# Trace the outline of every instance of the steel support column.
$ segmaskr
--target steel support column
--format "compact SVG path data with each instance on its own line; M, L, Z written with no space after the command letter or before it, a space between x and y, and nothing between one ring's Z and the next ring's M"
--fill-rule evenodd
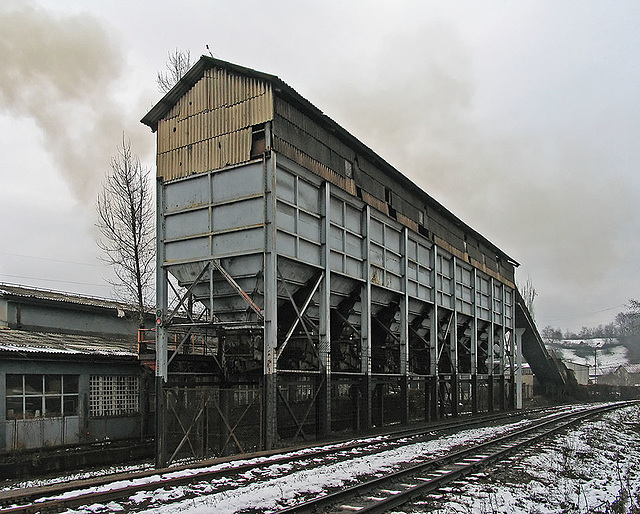
M409 355L409 341L410 337L409 330L409 308L408 285L408 257L407 253L408 245L408 230L405 226L402 231L402 240L401 244L402 252L402 297L400 301L400 367L401 381L400 385L401 389L401 400L402 404L401 419L401 424L407 424L409 420L409 397L408 393Z
M490 319L487 346L487 370L489 374L488 377L488 411L492 413L495 409L494 393L495 387L494 364L495 324L494 326L494 285L493 278L489 277L489 317Z
M517 368L516 369L515 379L516 385L515 391L516 397L516 409L521 410L523 407L522 378L522 337L525 331L525 328L516 328L515 330L516 340L515 338L516 363Z
M322 208L321 213L323 217L321 233L322 253L322 264L324 268L324 277L320 285L319 322L319 362L320 372L324 379L318 397L318 431L320 437L327 437L331 432L331 346L330 305L331 283L330 252L329 238L330 234L330 223L331 187L329 182L325 181L322 188Z
M271 449L275 447L277 440L277 333L277 260L275 215L276 211L276 158L273 152L268 160L265 155L263 161L264 184L265 236L264 269L264 353L264 382L263 386L264 396L264 432L265 449Z
M431 386L430 391L431 397L430 408L431 406L430 420L438 420L440 411L438 407L439 401L438 397L439 381L438 373L439 339L438 335L439 327L438 319L439 313L437 286L438 282L437 277L437 258L438 256L437 247L435 244L432 246L433 256L432 279L433 309L431 320L430 341L430 364Z
M459 379L458 374L459 370L458 353L458 331L457 292L457 258L452 255L452 273L453 289L452 293L453 297L453 320L450 337L451 361L451 368L452 372L451 381L451 402L452 416L457 417L459 413L458 411L459 397L460 392L459 387Z
M365 259L363 265L366 274L363 288L361 306L361 372L363 376L364 383L362 384L363 392L363 400L361 420L365 421L360 429L367 429L371 428L372 420L372 399L374 388L372 381L371 370L372 319L371 308L371 280L370 257L370 207L366 204L363 211L364 219L364 255Z
M165 468L166 459L165 409L164 392L164 384L167 380L168 368L168 341L166 328L163 323L168 317L168 272L164 266L165 258L164 240L165 236L164 201L164 190L162 178L158 178L156 184L156 215L157 219L156 250L156 357L155 383L156 403L155 441L156 447L156 468Z
M478 412L479 401L478 394L478 379L477 375L478 371L478 336L477 332L478 322L477 293L477 274L474 266L472 276L472 305L471 348L471 384L472 406L472 414L477 414Z

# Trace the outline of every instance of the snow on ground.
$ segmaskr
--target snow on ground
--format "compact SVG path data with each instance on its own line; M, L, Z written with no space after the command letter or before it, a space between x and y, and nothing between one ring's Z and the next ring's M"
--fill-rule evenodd
M37 478L15 482L9 482L5 485L0 487L0 491L6 491L14 489L36 487L83 480L108 475L114 475L117 479L117 474L132 473L154 470L154 463L147 462L141 464L114 466L79 472L73 472L53 477ZM133 485L163 480L164 477L183 476L187 474L194 475L205 472L228 468L246 463L250 464L262 462L271 458L266 456L252 458L243 460L239 459L209 466L201 466L197 468L191 468L184 470L170 470L162 474L153 474L149 476L127 480L119 480L118 485ZM352 441L327 445L321 447L327 449L338 449L350 443L365 440L372 444L383 441L389 437L387 434L365 439L356 439ZM283 454L283 456L292 455L302 456L317 449L310 447L292 452ZM111 489L112 485L107 485L91 490L104 490ZM89 489L67 493L75 495L88 491Z
M640 407L636 406L615 411L604 416L602 420L585 423L578 428L553 439L541 450L530 449L513 457L510 461L478 475L474 482L459 488L453 488L449 493L434 496L421 503L422 512L436 514L467 514L512 513L517 512L543 514L598 512L612 512L611 507L615 502L626 504L618 512L630 512L630 506L640 507ZM626 502L619 499L626 496Z
M462 431L456 434L379 453L329 465L298 471L272 479L251 480L252 478L263 477L271 472L276 476L285 468L293 469L293 464L273 465L267 470L245 473L242 480L231 489L216 493L212 490L220 484L229 483L227 479L219 479L206 484L197 484L193 487L181 487L167 491L163 490L140 493L131 498L134 503L150 505L144 512L158 514L175 514L179 513L200 514L214 512L221 514L229 514L249 509L255 512L274 512L294 503L294 499L303 496L315 497L326 488L347 487L363 476L381 475L417 457L436 457L444 454L453 448L475 441L479 442L496 437L516 427L531 424L530 420L525 419L506 426L471 429ZM112 511L122 506L110 504L94 506L73 512L83 513ZM165 500L178 500L182 495L186 498L170 505L162 505ZM577 405L559 410L583 408ZM304 461L304 452L300 452L300 460Z
M628 364L627 350L624 346L620 345L597 350L597 356L595 359L592 351L590 355L584 356L576 353L575 350L562 348L555 350L557 355L565 362L571 362L588 366L593 369L597 357L597 367L598 375L605 374L615 371L618 366Z
M139 472L147 470L152 470L154 467L154 463L148 462L140 464L113 466L91 470L78 472L71 472L57 476L40 478L38 477L32 479L17 481L7 481L4 485L0 485L0 491L7 491L11 490L45 486L62 483L78 481L108 475L112 475L132 472Z
M180 487L172 489L138 493L130 499L135 503L150 502L150 507L142 512L168 514L180 513L201 514L207 513L228 514L248 509L272 513L292 503L293 499L302 495L316 495L325 488L341 487L353 484L358 476L382 474L419 456L438 456L457 446L474 441L482 441L508 431L510 427L528 425L532 421L526 419L503 427L490 427L466 430L453 435L426 442L418 443L368 456L363 456L347 461L295 472L282 477L267 480L261 478L270 473L275 475L287 468L292 469L294 464L275 464L266 470L262 469L254 475L252 471L244 473L243 480L232 489L212 494L214 487L230 482L227 478L216 479L206 484L197 484L193 487ZM108 512L123 509L119 504L111 503L106 505L98 504L69 512L81 513ZM198 493L196 498L185 499L169 505L162 505L167 499L174 501L182 496L192 495L194 491ZM309 450L299 451L301 462ZM259 474L261 480L251 480ZM381 439L373 437L372 442Z
M621 409L605 415L598 421L585 423L576 429L549 440L542 448L527 450L513 457L509 461L477 475L466 486L455 485L430 497L411 508L411 512L446 514L478 514L519 512L545 514L565 512L580 513L605 505L612 505L626 490L637 505L640 500L640 405ZM281 477L282 471L293 470L293 464L281 464L244 473L240 479L223 477L212 482L136 494L129 500L148 514L209 513L229 514L249 509L253 512L275 512L291 504L301 496L316 496L327 488L348 487L360 476L380 475L418 457L436 457L460 445L495 437L507 431L509 427L488 427L461 431L456 434L342 462L296 471ZM68 512L85 513L99 513L125 511L132 507L113 503L99 504ZM222 484L233 485L231 489L216 493L213 489ZM525 419L510 426L526 425L531 422ZM300 461L304 461L306 451L299 451ZM164 505L168 499L174 503Z
M202 514L214 512L218 514L229 514L251 508L267 512L271 512L293 503L293 499L302 495L315 496L324 489L348 486L354 483L359 476L381 475L418 456L438 456L457 446L473 441L482 441L510 430L510 427L530 424L530 420L524 420L512 425L501 427L491 427L466 430L450 436L431 441L413 444L373 455L365 456L334 464L300 471L274 480L251 483L245 486L199 498L191 499L169 506L161 506L144 511L150 513L172 514L177 513ZM147 497L156 493L147 493Z
M618 366L628 364L629 362L627 348L615 340L609 339L587 339L583 340L565 340L546 342L547 349L554 351L562 361L575 363L588 366L592 369L597 361L598 375L609 373L615 370Z

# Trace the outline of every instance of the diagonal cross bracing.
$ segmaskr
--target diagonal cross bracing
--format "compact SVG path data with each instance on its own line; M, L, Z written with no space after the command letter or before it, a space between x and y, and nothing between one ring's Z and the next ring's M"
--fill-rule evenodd
M221 264L219 260L216 259L212 261L213 265L218 271L232 287L247 303L250 308L258 315L259 319L264 320L264 316L261 310L243 289L239 285L234 279L224 268Z
M292 325L289 329L283 342L277 351L276 360L279 359L295 330L298 324L301 324L311 344L313 344L313 341L302 318L310 304L313 297L320 285L324 277L324 273L321 273L315 283L310 293L304 302L301 309L298 308L292 296L287 289L286 284L279 270L278 272L285 288L285 290L294 309L296 314L296 318Z

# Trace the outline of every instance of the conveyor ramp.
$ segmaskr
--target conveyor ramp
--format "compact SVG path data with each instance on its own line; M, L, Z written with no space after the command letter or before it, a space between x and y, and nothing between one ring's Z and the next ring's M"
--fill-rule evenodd
M565 393L569 385L574 381L561 361L547 350L530 313L520 292L516 290L516 328L525 328L522 338L522 353L546 395L555 395Z

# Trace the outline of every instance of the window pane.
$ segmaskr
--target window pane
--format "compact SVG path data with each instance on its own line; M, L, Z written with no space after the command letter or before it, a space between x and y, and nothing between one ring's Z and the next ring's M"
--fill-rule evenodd
M62 394L62 379L61 375L45 375L45 390L46 394Z
M73 416L78 414L78 395L64 395L64 416Z
M7 374L6 377L6 395L23 395L23 375L19 375Z
M64 383L64 393L78 393L78 387L79 375L64 375L63 379Z
M6 420L17 419L23 419L23 408L22 397L17 398L6 398Z
M42 375L25 375L25 394L43 394L43 384Z
M45 415L48 417L61 416L62 412L61 408L62 406L61 399L58 395L57 397L45 397Z
M25 418L42 417L42 397L31 397L27 396L25 399Z

